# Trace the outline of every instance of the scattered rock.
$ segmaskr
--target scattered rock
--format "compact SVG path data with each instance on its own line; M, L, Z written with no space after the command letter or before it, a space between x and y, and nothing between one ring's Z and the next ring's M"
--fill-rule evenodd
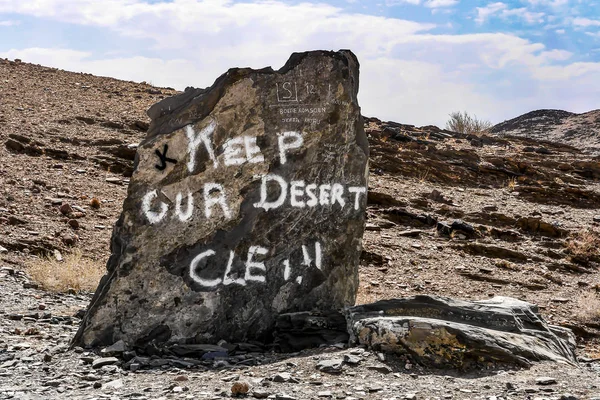
M121 178L113 177L108 177L104 180L108 183L118 184L122 184L122 180Z
M28 223L26 220L12 215L8 216L8 224L11 225L24 225Z
M357 365L361 363L362 359L362 358L356 355L346 354L344 357L344 362L350 365Z
M101 351L102 355L105 356L118 356L122 354L128 350L127 346L123 340L120 340L108 347L107 347Z
M392 373L393 371L389 366L381 364L377 364L375 365L368 365L367 368L368 369L376 371L380 373L387 374Z
M550 377L540 377L536 378L536 384L545 386L548 385L556 384L557 382L558 381L554 378Z
M112 390L120 389L124 387L124 384L122 380L121 379L117 379L112 381L111 381L103 385L104 389L114 389Z
M254 398L261 399L265 399L269 397L271 395L270 392L264 390L258 389L254 389L252 393L252 395Z
M281 383L290 381L291 377L291 374L286 372L282 372L284 373L279 373L274 376L273 379L274 382L278 382Z
M327 359L321 360L317 363L316 367L319 371L334 374L338 374L342 372L343 368L343 359L339 358L333 359Z
M99 358L94 360L92 363L92 368L97 369L107 365L114 365L119 363L119 359L115 357L102 357L104 358Z
M277 394L275 397L276 400L297 400L296 398L287 394Z
M64 215L68 215L72 213L73 213L73 209L70 204L66 203L63 203L60 208L60 212Z

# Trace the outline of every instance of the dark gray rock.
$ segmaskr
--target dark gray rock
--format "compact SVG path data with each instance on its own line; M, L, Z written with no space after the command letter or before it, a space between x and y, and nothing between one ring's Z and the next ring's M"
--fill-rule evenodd
M102 279L72 344L83 346L107 346L121 339L132 348L179 343L215 343L222 339L228 342L271 341L278 314L313 310L330 311L354 304L358 283L358 268L364 224L366 201L368 146L358 103L358 61L350 51L328 52L295 53L281 70L231 69L207 89L192 89L154 105L148 112L152 120L147 136L139 145L123 211L114 229L106 275Z
M549 385L556 384L557 382L556 378L550 377L539 377L537 378L536 379L536 384L541 385Z
M344 361L346 364L353 365L359 365L362 360L362 358L361 357L356 355L346 354L344 357Z
M476 367L480 362L529 366L535 361L548 360L576 365L575 349L576 345L574 336L570 330L546 324L535 305L511 298L497 297L487 300L470 302L434 296L416 296L411 298L386 300L347 309L347 318L352 342L363 344L378 350L402 354L410 354L419 363L427 366L459 368Z
M308 348L348 342L349 336L346 327L346 320L343 314L334 311L326 313L304 312L290 313L280 314L277 318L275 330L275 343L278 350L285 352L293 352Z
M327 359L321 360L317 363L316 367L319 371L334 374L338 374L342 372L343 368L343 358L335 358L333 359Z
M119 356L121 355L128 350L127 346L123 340L120 340L108 347L107 347L101 351L102 355L107 356Z

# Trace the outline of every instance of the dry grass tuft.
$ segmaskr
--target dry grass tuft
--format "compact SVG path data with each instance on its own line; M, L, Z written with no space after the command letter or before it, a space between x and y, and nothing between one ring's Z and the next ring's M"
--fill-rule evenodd
M430 168L428 167L424 170L419 171L418 181L421 183L423 183L427 180L428 180L430 172Z
M39 284L43 289L55 292L65 292L69 290L82 291L95 291L100 280L106 271L104 264L89 258L84 258L79 250L75 252L65 256L63 261L58 261L52 257L47 257L28 263L27 267L27 271L32 280Z
M577 300L577 304L576 317L580 322L585 323L600 323L600 296L591 292L587 292L580 295Z
M515 190L518 185L518 183L517 178L513 177L511 178L509 178L507 182L507 188L511 191Z
M571 256L573 261L585 264L589 264L591 262L600 262L600 256L599 252L600 246L600 231L588 228L575 233L568 239L566 252Z

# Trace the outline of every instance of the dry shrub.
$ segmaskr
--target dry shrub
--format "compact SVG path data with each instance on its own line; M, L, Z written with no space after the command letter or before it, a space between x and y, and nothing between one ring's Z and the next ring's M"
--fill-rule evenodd
M516 178L514 177L510 178L509 178L507 182L507 188L511 191L515 190L518 185L518 182Z
M577 300L577 304L576 317L580 322L585 323L593 323L595 324L600 323L600 296L591 292L587 292L580 295Z
M587 228L589 229L582 230L574 234L568 239L566 252L571 256L573 261L585 264L589 264L591 262L600 262L600 231Z
M466 112L454 112L449 115L450 117L446 124L446 129L451 131L465 134L482 135L488 132L493 125L490 121L479 119L475 116L472 116Z
M55 292L66 292L67 290L84 291L94 291L105 272L104 264L89 258L83 257L79 250L65 256L63 261L58 261L53 257L47 257L28 263L27 268L28 273L32 280L39 284L43 289Z

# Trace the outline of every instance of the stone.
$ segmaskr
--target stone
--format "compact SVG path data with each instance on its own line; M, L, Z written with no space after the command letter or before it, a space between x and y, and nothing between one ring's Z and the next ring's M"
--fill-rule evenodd
M266 391L259 389L254 389L252 393L252 395L254 398L261 399L269 398L270 394L268 391Z
M276 400L297 400L296 398L287 394L283 393L281 394L277 394L275 397Z
M329 312L306 312L286 313L280 314L277 318L274 334L275 338L274 342L278 351L292 352L301 350L307 348L324 346L325 345L334 345L341 342L347 343L349 336L348 336L346 320L343 314L336 311Z
M343 368L343 359L339 358L332 359L327 359L321 360L317 363L316 368L320 371L328 373L337 374L341 373Z
M346 364L353 365L359 365L362 360L362 358L356 355L352 355L346 354L344 357L344 361Z
M475 230L472 225L469 224L461 220L456 220L451 224L451 228L452 232L459 231L465 234L469 237L475 236Z
M128 350L127 346L123 340L120 340L108 347L107 347L101 351L102 355L107 356L116 356L120 355L126 351Z
M113 177L108 177L104 180L108 183L118 184L122 184L122 182L121 178Z
M547 324L540 315L536 305L508 297L495 297L489 300L465 301L436 296L422 295L404 299L385 300L374 303L351 307L346 310L348 325L351 329L351 342L367 346L377 351L400 354L409 354L420 364L425 366L451 368L476 368L480 362L501 363L522 366L531 366L533 362L546 360L573 365L577 365L575 353L576 344L574 334L568 329Z
M594 215L593 218L593 222L600 223L600 214L598 215Z
M550 377L539 377L535 380L537 385L550 385L558 383L556 382L558 381L554 378Z
M76 230L80 228L80 225L78 220L74 219L70 219L69 221L68 219L68 225L72 228Z
M8 249L4 248L6 247L0 246L0 254L4 253L8 253Z
M104 358L99 358L94 360L92 363L92 368L97 369L107 365L111 365L118 364L119 360L115 357L102 357Z
M120 389L124 387L124 384L122 380L121 379L117 379L104 384L104 389L114 389L112 390Z
M66 203L65 203L60 206L60 211L63 215L67 215L72 213L73 211L73 209L70 204Z
M367 201L368 145L358 104L358 59L348 50L336 52L319 51L294 53L282 69L231 69L207 89L192 89L157 103L147 113L153 119L146 137L139 145L123 211L113 231L107 272L100 282L72 345L99 347L123 340L127 345L142 349L147 345L166 346L173 343L262 342L271 342L277 318L282 313L309 311L332 311L354 304L358 285L358 270Z
M377 365L371 365L367 366L367 369L376 371L380 373L387 374L392 373L393 371L389 366L381 364Z
M286 372L282 373L280 373L276 374L273 378L273 381L276 382L282 383L290 381L291 377L291 374Z

